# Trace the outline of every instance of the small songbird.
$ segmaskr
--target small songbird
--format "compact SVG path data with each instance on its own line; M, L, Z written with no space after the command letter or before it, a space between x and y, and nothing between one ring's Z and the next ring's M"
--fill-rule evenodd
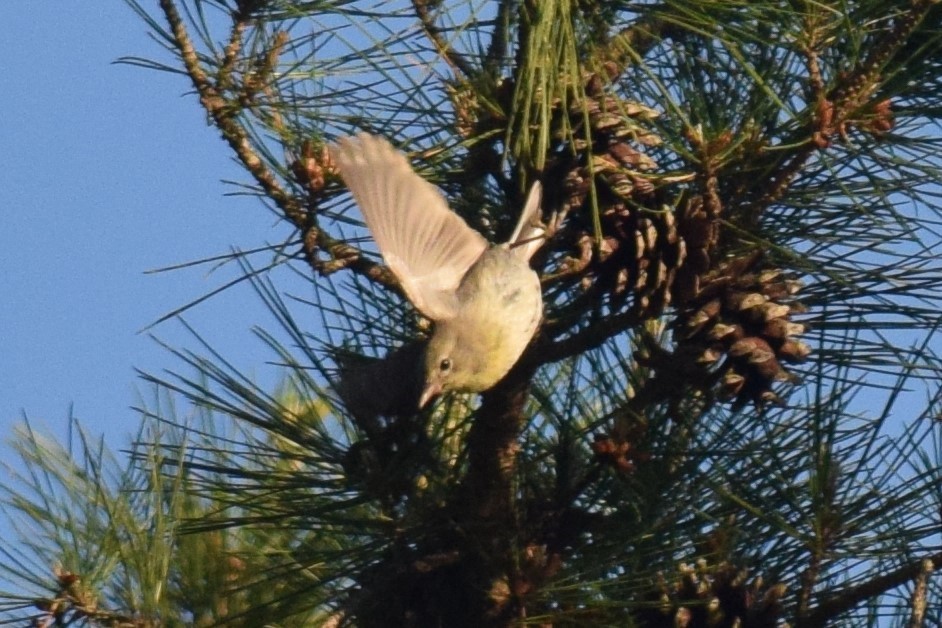
M340 140L331 150L332 157L359 207L384 260L399 282L404 293L418 311L434 322L434 330L424 350L424 384L418 403L420 409L436 396L446 391L483 392L496 384L518 360L539 326L543 307L541 285L537 274L529 265L530 258L543 242L544 231L540 221L541 186L534 183L512 237L506 244L492 246L451 209L438 189L415 173L406 158L382 138L361 134Z

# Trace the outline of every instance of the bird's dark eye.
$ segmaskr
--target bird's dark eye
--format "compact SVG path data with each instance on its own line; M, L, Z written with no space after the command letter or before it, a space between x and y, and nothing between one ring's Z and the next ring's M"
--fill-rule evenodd
M440 370L443 371L447 371L452 367L450 359L445 359L441 360L440 365Z

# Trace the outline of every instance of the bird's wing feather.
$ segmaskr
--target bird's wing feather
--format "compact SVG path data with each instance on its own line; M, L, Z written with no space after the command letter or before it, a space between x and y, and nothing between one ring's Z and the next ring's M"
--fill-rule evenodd
M370 231L387 264L399 280L406 295L418 310L434 321L455 317L457 308L456 289L469 268L487 250L488 242L449 208L445 199L437 188L416 174L404 155L395 150L386 140L361 133L355 138L344 138L331 151L343 178L358 204Z
M508 243L519 256L528 261L543 243L546 230L540 220L540 211L542 195L542 187L538 180L532 186L523 210L513 233Z

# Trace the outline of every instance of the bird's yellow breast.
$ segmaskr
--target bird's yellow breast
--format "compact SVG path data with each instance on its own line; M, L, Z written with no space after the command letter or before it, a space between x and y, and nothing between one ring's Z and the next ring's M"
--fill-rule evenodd
M443 328L435 331L452 337L454 362L461 365L461 372L456 374L449 386L457 390L477 391L486 390L498 382L518 360L538 327L542 314L542 295L538 276L525 261L505 247L491 247L471 268L458 289L459 311L457 318L440 323Z

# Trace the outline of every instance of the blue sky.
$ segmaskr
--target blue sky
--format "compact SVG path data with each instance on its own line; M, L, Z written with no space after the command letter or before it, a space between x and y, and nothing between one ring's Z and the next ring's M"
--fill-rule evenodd
M0 391L0 459L8 460L10 430L26 415L36 426L64 438L69 408L93 434L105 433L111 446L122 447L139 422L130 408L149 389L138 381L133 368L157 372L180 364L141 330L164 313L210 290L232 276L233 270L207 276L206 268L146 276L147 270L228 251L230 246L247 248L284 239L288 230L254 199L223 196L231 189L221 179L245 180L217 133L210 127L183 77L112 63L123 54L165 59L163 51L148 37L146 25L121 1L60 3L7 0L0 5L5 34L0 40L0 147ZM236 287L187 313L187 319L218 348L250 373L271 357L250 334L251 325L265 321L265 313L248 287ZM153 332L172 345L194 346L178 323L159 325Z

